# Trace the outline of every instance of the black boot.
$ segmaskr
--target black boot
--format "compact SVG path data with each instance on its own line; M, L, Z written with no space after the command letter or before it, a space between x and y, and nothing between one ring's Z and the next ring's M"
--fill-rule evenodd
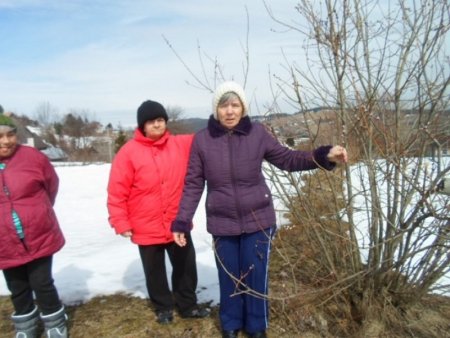
M252 338L267 338L266 332L264 331L259 331L261 332L252 333L254 334L249 334L249 337Z
M160 310L162 311L157 311L156 316L157 314L157 319L156 319L159 324L170 324L173 320L173 314L172 310Z
M211 312L209 308L198 307L198 306L188 311L181 313L180 314L181 317L186 319L187 318L202 318L209 317Z
M37 333L39 316L37 306L30 313L23 315L12 315L11 318L14 323L15 327L16 333L15 337L26 338L37 338Z
M234 330L228 331L222 330L222 338L237 338L238 336L238 330Z

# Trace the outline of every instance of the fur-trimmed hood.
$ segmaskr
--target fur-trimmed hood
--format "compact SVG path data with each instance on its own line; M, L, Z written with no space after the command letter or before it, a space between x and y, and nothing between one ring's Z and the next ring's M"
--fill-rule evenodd
M219 121L215 119L213 115L211 115L208 121L208 125L207 127L212 137L215 138L219 137L231 131L225 127L221 125ZM234 132L239 133L244 135L248 135L252 128L252 124L250 118L247 116L242 117L237 126L231 129Z

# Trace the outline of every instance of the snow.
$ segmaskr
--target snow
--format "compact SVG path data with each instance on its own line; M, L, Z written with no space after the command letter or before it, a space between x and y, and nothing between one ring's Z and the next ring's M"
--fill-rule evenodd
M54 255L53 274L56 286L63 302L68 305L83 303L96 296L124 293L143 298L147 296L143 271L137 246L128 239L115 234L108 222L108 217L106 205L107 195L106 189L110 168L109 164L65 166L57 163L55 167L60 180L60 187L55 206L55 210L66 239L66 244L62 250ZM197 256L197 265L199 282L198 287L198 299L200 303L212 301L212 304L217 304L219 295L217 271L211 246L211 237L206 231L204 204L202 199L194 219L195 228L192 234ZM9 295L4 279L0 277L0 295ZM167 259L168 275L171 271L171 266Z
M53 275L62 301L69 305L85 302L96 296L124 293L143 298L147 298L143 271L138 251L138 247L127 239L115 234L109 224L106 206L107 193L106 189L110 168L110 164L70 165L63 163L54 163L60 180L60 187L55 207L58 218L66 238L66 246L54 256ZM206 218L204 204L204 194L194 217L195 228L192 234L197 256L197 265L199 281L197 290L199 303L210 302L215 306L219 300L218 277L213 254L211 237L206 230ZM0 295L9 295L3 278L0 278ZM281 210L277 215L279 224L284 222ZM280 200L275 198L277 208L284 209ZM171 267L167 259L168 274L170 275ZM447 283L450 279L450 272L444 279Z

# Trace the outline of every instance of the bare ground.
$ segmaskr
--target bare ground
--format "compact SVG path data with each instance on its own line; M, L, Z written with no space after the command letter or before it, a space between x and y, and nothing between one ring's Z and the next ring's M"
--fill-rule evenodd
M213 308L211 318L201 319L183 319L176 315L173 323L169 325L161 325L155 322L155 317L146 300L122 294L103 297L97 297L84 304L67 307L70 337L75 338L97 337L126 338L157 337L220 337L217 308ZM443 338L450 337L450 299L434 296L427 298L402 315L385 313L381 316L376 313L360 326L359 331L347 337L375 338L382 337L404 337ZM327 322L324 315L306 307L298 309L287 314L277 310L280 306L272 306L270 327L268 333L268 337L301 337L308 338L331 337L346 337L335 333L342 331L338 326L344 324L337 322ZM0 297L0 337L13 337L13 325L9 319L13 310L8 297ZM388 323L385 318L390 318Z

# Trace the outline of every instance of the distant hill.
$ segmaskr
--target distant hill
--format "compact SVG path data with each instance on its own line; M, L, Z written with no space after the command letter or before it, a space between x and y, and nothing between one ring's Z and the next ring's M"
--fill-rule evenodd
M193 132L196 132L206 127L207 125L208 119L200 118L188 118L186 119L181 119L176 122L178 122L181 124L182 124L188 129Z

